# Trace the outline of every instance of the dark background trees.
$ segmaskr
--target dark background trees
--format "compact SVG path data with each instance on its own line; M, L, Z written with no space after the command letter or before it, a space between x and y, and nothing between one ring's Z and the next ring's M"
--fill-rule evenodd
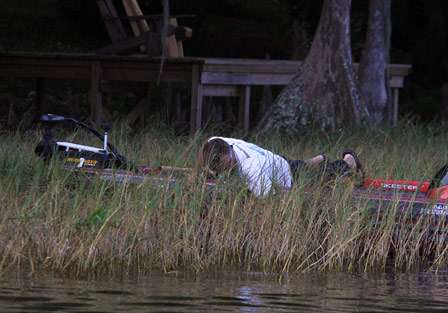
M287 0L228 0L216 1L194 0L185 1L171 0L171 13L176 14L195 14L196 18L186 18L181 22L195 29L193 39L185 43L185 55L198 56L263 58L268 54L275 59L304 58L309 49L318 24L323 1ZM439 117L442 110L442 86L448 87L448 23L445 18L448 14L448 1L395 0L391 2L392 30L390 57L391 62L413 64L412 75L407 79L406 89L401 98L402 112L412 114L422 119L427 120ZM0 49L64 52L90 51L108 43L108 38L103 25L98 16L95 1L87 0L3 0L0 15ZM351 12L351 43L354 61L359 61L367 30L368 11L368 1L353 1ZM159 0L139 0L146 13L160 13L162 9Z

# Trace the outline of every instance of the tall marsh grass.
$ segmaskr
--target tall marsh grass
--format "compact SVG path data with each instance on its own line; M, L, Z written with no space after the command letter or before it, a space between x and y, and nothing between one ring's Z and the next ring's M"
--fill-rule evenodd
M120 184L90 179L64 171L56 161L46 166L32 153L40 134L19 132L0 134L0 268L3 273L17 268L32 273L43 270L54 271L69 275L134 273L145 274L152 271L201 270L229 266L243 269L282 272L301 271L350 270L357 271L384 270L387 265L402 270L411 270L421 266L440 268L446 266L448 259L448 248L444 221L421 218L412 224L408 223L409 216L397 216L396 203L385 207L381 217L372 213L370 204L366 201L353 201L350 195L354 184L346 180L330 186L312 182L312 173L303 176L290 193L278 193L263 199L252 198L239 183L225 182L218 192L210 193L201 182L181 178L179 184L172 188L145 183L140 185ZM380 131L357 130L328 135L317 133L297 138L248 138L268 148L289 157L304 158L323 152L335 159L344 148L351 148L359 152L367 170L372 176L417 179L431 178L437 167L447 161L446 131L429 126L415 127L403 124L399 128ZM147 130L130 138L123 127L113 130L112 138L118 148L139 164L193 166L196 152L205 135L194 138L175 137L169 133L158 130ZM85 142L85 136L80 133L66 133L68 137Z

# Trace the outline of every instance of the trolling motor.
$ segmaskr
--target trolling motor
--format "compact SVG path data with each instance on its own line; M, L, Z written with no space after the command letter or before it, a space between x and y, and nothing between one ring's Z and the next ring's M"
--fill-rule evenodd
M103 125L104 133L101 133L92 127L73 118L69 118L62 116L51 114L43 114L40 119L44 126L44 131L43 138L38 144L35 149L35 153L46 161L49 161L54 155L63 161L65 167L72 168L88 168L95 169L118 168L135 169L134 164L121 155L113 145L108 141L108 133L111 129L110 125ZM68 142L55 140L52 133L51 127L59 123L71 123L87 130L102 141L102 147L95 147Z

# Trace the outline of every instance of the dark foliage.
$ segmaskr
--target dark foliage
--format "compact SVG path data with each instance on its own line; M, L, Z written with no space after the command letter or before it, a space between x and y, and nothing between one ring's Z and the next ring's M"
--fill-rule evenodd
M292 0L260 0L256 1L240 0L207 1L203 0L170 0L171 14L195 14L194 18L188 17L182 19L181 23L194 29L194 37L185 44L185 55L196 56L262 58L268 53L273 58L303 57L308 50L319 19L322 1ZM396 0L392 2L392 27L391 62L413 64L412 74L407 81L407 87L401 98L402 107L406 112L415 113L425 119L433 118L440 110L442 84L448 81L448 20L448 1ZM95 2L91 0L2 0L3 8L0 13L0 50L22 50L64 52L91 51L108 43L108 38L103 25L99 18ZM365 35L368 12L368 1L354 1L351 14L352 49L355 61L359 59ZM148 14L160 14L162 9L161 0L139 0L144 12ZM298 23L300 42L293 42L294 34L294 23ZM119 9L121 1L116 0Z

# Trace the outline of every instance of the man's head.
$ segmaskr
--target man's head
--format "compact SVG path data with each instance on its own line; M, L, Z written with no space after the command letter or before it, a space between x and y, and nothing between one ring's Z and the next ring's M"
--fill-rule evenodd
M230 172L236 165L236 158L233 151L232 147L226 142L222 139L218 138L214 138L205 142L201 148L198 157L198 165L201 170L206 170L208 174L215 177L221 174L226 172Z

